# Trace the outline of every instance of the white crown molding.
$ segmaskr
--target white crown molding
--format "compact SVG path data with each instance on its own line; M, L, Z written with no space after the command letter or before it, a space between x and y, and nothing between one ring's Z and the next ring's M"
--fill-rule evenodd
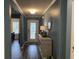
M17 2L16 0L12 0L17 7L20 13L23 14L23 12L21 8ZM54 4L56 0L52 0L50 4L48 6L43 13L43 15L47 12L50 7Z
M18 9L18 10L22 15L23 13L23 12L21 8L17 2L16 0L12 0Z
M43 14L44 15L53 4L54 4L56 0L52 0L51 2L45 10Z

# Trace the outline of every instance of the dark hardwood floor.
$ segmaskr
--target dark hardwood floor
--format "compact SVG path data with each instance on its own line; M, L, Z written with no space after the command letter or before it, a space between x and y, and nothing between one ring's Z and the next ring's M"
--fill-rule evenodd
M25 51L24 54L24 59L41 59L40 56L39 49L38 51L38 46L36 45L31 45L33 44L27 46Z
M20 41L16 40L12 43L11 48L11 59L23 59L22 56L22 52L20 48L19 42Z
M25 45L24 49L22 51L20 48L19 42L20 41L16 40L12 43L11 50L11 56L12 58L10 59L41 59L40 53L38 47L38 45L33 44Z

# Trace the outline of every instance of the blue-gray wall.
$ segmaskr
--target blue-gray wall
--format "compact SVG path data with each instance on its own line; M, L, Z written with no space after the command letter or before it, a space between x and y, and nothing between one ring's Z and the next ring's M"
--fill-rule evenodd
M21 15L20 18L20 45L22 46L25 41L27 41L27 18L23 15Z
M4 16L5 18L1 20L4 20L4 25L5 29L4 27L5 36L4 34L5 38L4 36L5 40L4 39L5 42L5 49L4 47L5 51L5 59L11 59L11 39L10 35L11 37L10 32L10 19L9 10L10 0L5 0L4 5Z
M72 15L72 1L75 1L73 0L67 0L67 24L66 28L67 26L66 31L66 59L70 59L70 52L71 40L71 27Z
M58 9L60 14L58 16L54 17L51 15L49 16L52 18L48 19L52 22L52 28L49 33L51 34L49 34L53 41L53 55L55 59L65 59L66 47L66 28L67 14L67 0L57 0L48 11L49 14L50 10L53 10L55 8L57 8ZM54 11L52 11L52 12L53 12Z

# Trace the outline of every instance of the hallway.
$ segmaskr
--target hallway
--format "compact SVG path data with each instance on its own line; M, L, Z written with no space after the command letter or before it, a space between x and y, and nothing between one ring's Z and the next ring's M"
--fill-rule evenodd
M12 42L11 51L12 56L11 59L54 59L52 58L57 59L65 59L66 47L66 27L67 17L66 19L67 15L67 1L65 0L66 1L58 0L33 0L35 1L31 0L12 0L11 3L11 12L10 27L11 31L10 29L11 38L10 38L13 43ZM16 39L18 40L15 40Z
M12 43L11 51L12 55L11 53L12 57L12 59L27 59L25 58L30 59L41 59L39 51L37 45L28 45L25 49L24 55L22 55L23 50L22 52L20 48L19 42L20 41L16 40Z

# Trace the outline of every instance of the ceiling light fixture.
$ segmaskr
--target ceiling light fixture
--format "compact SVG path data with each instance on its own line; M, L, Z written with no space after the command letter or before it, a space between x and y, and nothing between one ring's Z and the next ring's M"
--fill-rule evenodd
M35 14L36 12L36 10L34 9L29 9L29 11L31 14Z

